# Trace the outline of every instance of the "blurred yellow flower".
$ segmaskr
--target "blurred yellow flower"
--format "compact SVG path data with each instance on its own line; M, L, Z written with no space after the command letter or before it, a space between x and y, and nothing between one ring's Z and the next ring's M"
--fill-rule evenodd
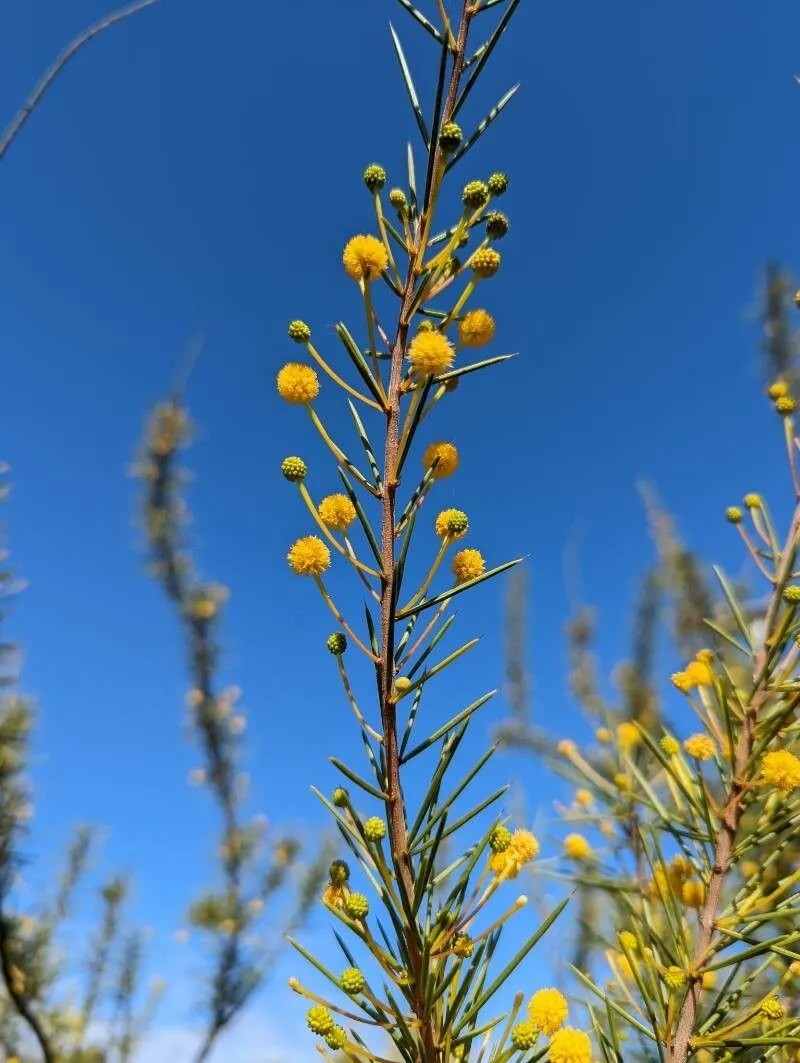
M685 673L693 684L698 686L705 685L711 685L713 681L713 673L707 661L699 659L695 659L686 666Z
M548 1063L591 1063L592 1054L590 1037L584 1032L568 1027L556 1032L550 1041Z
M563 843L565 854L571 859L578 861L586 859L591 853L591 847L589 842L583 835L576 833L571 833L565 838Z
M435 533L441 538L460 539L467 533L469 526L468 518L464 512L456 509L446 509L439 513L435 521Z
M459 323L459 340L464 347L478 348L486 345L493 339L495 331L495 323L493 318L485 309L475 309L468 312Z
M501 852L494 852L489 859L489 867L499 880L514 879L526 864L533 860L539 851L539 842L532 833L526 830L519 829L514 832L507 848Z
M456 471L459 465L459 457L457 449L453 443L443 441L430 444L424 451L422 462L426 470L431 467L438 457L438 462L433 474L434 479L443 479L448 477Z
M591 792L586 789L578 789L575 794L575 803L583 808L587 808L591 806L593 799Z
M706 894L706 889L704 883L698 880L690 880L683 883L681 889L681 897L684 904L688 907L699 910L704 905Z
M800 786L800 758L786 750L776 750L766 753L761 762L760 773L764 781L784 794L789 793Z
M621 748L626 752L630 751L634 747L641 742L641 736L638 729L633 723L627 722L623 722L617 727L617 732Z
M691 736L684 741L684 749L689 756L699 761L709 761L714 755L716 748L714 741L708 734L699 733Z
M381 240L371 235L358 235L351 238L346 245L343 254L343 262L346 273L353 279L357 281L370 281L380 276L388 264L388 255L385 247Z

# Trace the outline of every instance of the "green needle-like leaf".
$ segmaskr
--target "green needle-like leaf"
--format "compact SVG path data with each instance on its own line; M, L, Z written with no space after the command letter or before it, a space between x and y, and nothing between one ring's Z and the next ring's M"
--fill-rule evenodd
M426 150L430 148L430 138L410 71L399 38L390 22L389 26L395 51L397 56L406 90L420 130Z
M401 619L439 604L496 576L522 562L525 558L519 558L496 567L476 578L459 584L449 590L397 613L396 618Z
M517 83L503 95L496 105L492 108L469 137L463 143L461 147L448 162L446 168L447 172L460 161L471 149L488 128L498 117L519 89L520 85Z

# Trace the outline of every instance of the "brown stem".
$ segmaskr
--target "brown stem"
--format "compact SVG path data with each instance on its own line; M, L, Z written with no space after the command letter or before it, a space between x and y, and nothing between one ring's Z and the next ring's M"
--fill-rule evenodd
M410 321L410 310L420 273L425 241L434 204L435 192L444 162L443 153L438 146L430 145L434 153L433 178L417 224L414 245L410 250L408 270L402 294L401 307L392 353L387 405L383 485L380 497L382 510L381 645L381 657L377 667L386 760L388 814L391 848L400 885L410 909L414 898L414 880L401 782L396 714L396 705L392 698L394 675L396 586L395 577L395 514L400 433L400 407L402 372ZM421 976L422 949L418 931L409 920L407 949L415 985L413 1007L421 1026L422 1048L420 1063L437 1063L441 1055L431 1017L426 1014ZM441 117L442 124L449 121L454 109L465 59L469 25L473 14L472 1L463 4L447 94Z
M0 140L0 161L53 82L82 47L98 35L117 23L158 2L158 0L136 0L138 1L109 14L83 32L69 44L45 73L13 120Z
M744 718L736 749L733 775L716 844L713 869L700 921L700 929L693 965L692 981L683 1000L674 1041L669 1054L670 1063L686 1063L688 1057L698 1011L702 982L698 973L707 961L713 940L725 878L732 865L734 845L744 809L742 798L748 784L746 776L753 749L756 719L772 692L768 686L769 658L773 648L769 640L777 618L783 589L791 576L800 535L800 504L794 512L765 619L764 639L754 660L754 687Z
M55 1063L56 1059L55 1052L42 1025L37 1016L31 1008L23 993L19 992L14 975L13 965L9 952L9 942L7 918L4 913L0 912L0 968L2 972L4 984L9 997L19 1015L31 1030L41 1050L44 1063Z

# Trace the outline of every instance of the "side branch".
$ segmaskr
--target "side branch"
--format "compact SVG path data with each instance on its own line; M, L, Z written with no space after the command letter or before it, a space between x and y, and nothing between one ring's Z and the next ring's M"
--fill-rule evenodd
M4 156L11 144L19 133L54 81L79 51L94 38L119 22L160 1L158 0L136 0L136 2L109 14L76 37L62 52L42 77L22 107L11 122L0 140L0 161Z

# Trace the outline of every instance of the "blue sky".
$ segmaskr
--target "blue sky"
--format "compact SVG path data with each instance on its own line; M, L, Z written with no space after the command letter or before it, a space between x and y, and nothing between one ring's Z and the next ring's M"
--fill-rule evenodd
M137 914L154 926L154 966L180 979L178 997L190 999L192 965L168 944L188 898L208 871L214 813L185 780L196 759L183 730L183 653L173 616L143 572L135 519L137 487L125 474L149 406L169 388L186 347L201 327L208 339L188 396L200 433L189 460L198 477L192 493L202 571L233 588L225 622L226 676L244 688L255 809L306 832L324 821L307 785L333 786L328 752L357 763L357 740L321 641L332 627L311 587L297 583L282 560L292 538L309 530L300 505L276 470L286 452L313 460L318 493L335 483L303 415L282 405L273 391L274 372L293 353L284 326L295 315L310 321L321 349L336 357L334 321L360 322L356 293L339 266L346 237L373 225L361 169L379 160L401 184L405 139L414 132L391 50L387 21L399 28L424 97L435 73L428 41L395 3L256 3L167 0L93 44L71 67L16 143L0 169L0 332L5 394L0 452L13 466L14 498L6 513L16 565L31 584L14 613L13 633L26 647L25 684L42 705L35 767L39 811L34 839L43 869L77 821L98 819L110 829L103 863L135 872ZM652 479L692 545L736 570L740 555L720 516L745 490L783 491L780 433L762 399L753 311L761 266L769 255L797 265L797 125L800 114L800 13L790 0L652 4L525 1L463 119L468 127L517 79L523 89L450 186L454 213L461 182L499 168L511 174L503 270L483 299L498 319L497 352L519 351L516 361L462 387L440 410L436 435L458 442L463 470L440 488L440 500L469 510L474 536L492 563L527 552L532 580L531 656L538 721L569 733L580 724L565 690L565 545L579 537L582 594L600 610L608 666L628 649L630 601L651 551L635 482ZM0 105L8 118L64 41L105 10L99 0L34 0L5 7L0 17ZM469 664L442 686L443 713L502 681L502 586L483 588L460 609L459 634L486 636ZM488 772L487 784L512 775L526 781L530 809L550 809L553 787L531 762L505 756ZM319 408L344 433L342 405L328 387ZM499 700L483 719L486 726L507 710ZM485 739L478 725L464 765Z

